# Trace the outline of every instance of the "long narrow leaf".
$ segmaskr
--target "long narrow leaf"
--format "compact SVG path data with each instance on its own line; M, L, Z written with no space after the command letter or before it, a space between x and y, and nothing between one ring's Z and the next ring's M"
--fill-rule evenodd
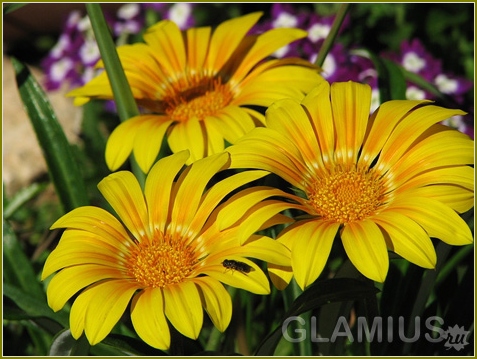
M4 5L3 10L3 15L5 15L19 9L24 6L28 4L26 3L9 3L11 4Z
M336 40L339 30L342 24L349 9L350 4L348 3L341 4L332 26L328 35L320 49L315 62L316 65L322 67L322 66L327 55L331 49L333 45Z
M118 111L119 116L121 121L125 121L132 117L139 115L138 109L130 87L126 77L113 40L109 29L101 9L100 3L87 3L86 7L100 52L108 78L110 82L113 94ZM131 158L131 164L133 171L141 185L143 185L145 178L144 174L140 169L132 155Z
M43 151L50 175L52 181L65 211L69 211L77 207L88 204L85 185L70 146L53 110L44 92L39 85L26 66L21 62L12 57L12 63L15 71L17 84L22 101L32 124L39 143Z
M378 56L374 54L370 53L370 57L376 68L378 75L378 85L380 93L380 101L381 103L392 100L402 100L406 99L406 80L404 75L403 68L390 60Z
M362 281L349 278L334 278L317 282L306 289L293 303L287 312L283 317L282 323L289 318L295 316L299 315L313 309L319 308L325 304L344 301L351 301L375 297L377 291L375 287L371 286L367 283ZM255 354L261 356L268 356L273 355L275 350L283 335L282 330L282 324L275 329L270 333L260 345Z
M7 221L3 221L3 258L4 282L7 282L20 288L39 300L46 301L46 296L36 276L31 263L24 252L18 241L14 232Z
M85 336L81 336L77 341L73 338L69 329L65 329L56 335L50 348L49 356L87 356L89 352L90 346Z
M30 294L26 291L19 288L8 283L3 283L3 295L11 299L15 304L32 318L44 317L49 318L59 323L64 327L67 327L69 322L68 315L65 311L60 311L56 313L50 308L48 306L45 300L38 299Z

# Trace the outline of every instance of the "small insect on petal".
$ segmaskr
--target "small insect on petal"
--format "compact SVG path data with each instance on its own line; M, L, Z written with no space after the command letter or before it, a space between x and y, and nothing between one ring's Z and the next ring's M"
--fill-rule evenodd
M228 269L232 269L232 271L236 270L242 273L249 273L252 269L252 267L245 263L238 261L225 259L222 263L224 267Z

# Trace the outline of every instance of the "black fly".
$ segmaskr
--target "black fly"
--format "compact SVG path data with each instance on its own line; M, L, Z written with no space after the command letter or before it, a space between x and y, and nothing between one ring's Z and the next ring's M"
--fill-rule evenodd
M242 273L249 273L252 269L252 267L245 263L238 261L225 259L222 263L225 268L229 269L236 270Z

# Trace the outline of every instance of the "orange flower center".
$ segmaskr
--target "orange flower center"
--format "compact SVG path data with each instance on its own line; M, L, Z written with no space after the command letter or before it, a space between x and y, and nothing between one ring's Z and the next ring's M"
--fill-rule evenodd
M183 122L195 117L202 121L205 117L217 114L222 109L229 105L233 98L233 94L228 84L222 84L221 78L195 77L189 81L192 84L184 84L176 83L170 88L169 93L164 99L165 110L166 114L176 121Z
M308 190L308 197L309 203L316 213L324 219L339 223L346 223L361 220L371 215L383 204L384 196L384 185L375 171L371 170L362 170L336 168L325 176L318 177Z
M146 287L163 287L171 284L180 282L190 274L197 262L193 249L185 245L183 239L174 240L167 236L160 235L151 241L145 241L138 244L131 252L127 262L128 274L136 278L137 281Z

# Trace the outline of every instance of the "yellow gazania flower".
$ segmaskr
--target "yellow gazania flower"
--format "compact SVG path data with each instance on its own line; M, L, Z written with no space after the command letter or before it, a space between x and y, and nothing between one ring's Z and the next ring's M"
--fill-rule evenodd
M322 79L316 66L299 58L277 59L266 59L276 50L307 35L304 30L287 28L273 29L257 36L246 35L263 13L257 12L223 22L211 33L211 27L192 28L182 33L176 24L168 20L162 21L148 29L144 35L145 43L119 46L118 53L134 96L138 104L152 112L129 119L116 128L107 142L106 161L112 172L120 167L132 151L141 169L146 173L155 160L165 135L172 153L187 149L192 153L188 163L223 150L225 140L232 143L259 124L264 124L264 116L251 107L256 106L267 107L274 101L287 96L301 100L306 92ZM106 73L104 72L82 87L72 91L67 95L76 97L75 104L80 105L92 98L113 99L112 92Z
M99 183L98 188L117 214L119 220L105 210L92 206L80 207L66 214L53 224L52 228L66 228L58 245L47 258L42 275L42 280L57 271L47 288L48 305L55 311L60 310L71 297L82 290L72 305L70 316L70 327L73 337L78 338L84 332L92 346L104 339L119 320L131 299L131 319L136 332L147 344L160 349L167 349L171 343L168 321L182 334L191 338L197 338L203 323L203 308L219 331L224 331L229 324L232 312L231 298L222 283L258 294L268 294L270 290L268 279L258 265L248 258L254 258L281 265L289 265L290 254L287 248L273 239L248 232L246 242L241 246L239 238L244 235L243 225L252 217L264 228L284 221L284 216L258 212L272 200L261 200L273 194L273 189L265 193L258 187L238 192L223 203L219 204L230 192L267 174L263 171L245 172L228 177L204 191L211 178L229 162L229 155L225 153L214 155L196 162L187 168L174 180L189 156L186 150L161 159L151 170L146 180L144 194L133 174L127 171L114 172ZM218 214L224 215L233 214L235 220L219 232L215 219ZM245 263L247 271L224 265L225 260ZM237 216L237 210L246 216Z
M451 245L461 245L473 243L471 230L458 214L471 209L473 205L473 169L469 166L474 160L473 141L463 134L437 123L452 116L463 114L460 110L446 109L433 105L428 101L388 101L369 117L371 91L369 86L351 82L330 84L323 82L309 93L301 103L291 99L284 99L273 104L266 112L267 128L257 128L229 148L232 161L231 167L264 169L280 176L303 193L294 197L308 217L297 221L281 232L278 239L290 248L292 272L277 267L274 273L287 283L293 274L302 289L317 279L326 264L335 236L339 232L345 250L350 260L361 273L372 280L384 282L389 264L388 249L421 267L432 268L436 266L436 254L430 237L438 238Z

